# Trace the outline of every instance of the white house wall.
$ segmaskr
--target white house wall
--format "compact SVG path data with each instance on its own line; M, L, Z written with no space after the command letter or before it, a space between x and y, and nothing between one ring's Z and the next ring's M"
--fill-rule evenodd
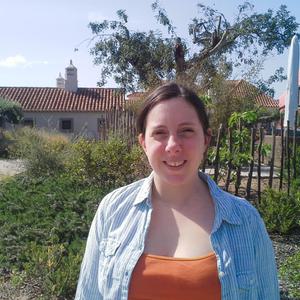
M34 126L38 128L43 128L56 131L61 132L69 136L86 136L84 137L99 139L98 128L98 120L102 118L103 113L99 112L98 113L92 112L47 112L23 112L24 119L33 119ZM60 130L60 123L61 119L73 119L73 129L70 133Z

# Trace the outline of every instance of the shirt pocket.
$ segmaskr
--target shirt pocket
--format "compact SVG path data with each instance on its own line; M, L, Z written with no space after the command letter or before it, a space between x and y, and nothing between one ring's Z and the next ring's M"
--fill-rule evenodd
M100 247L100 270L99 274L102 279L106 280L108 276L110 276L113 269L116 258L116 253L120 245L120 242L115 239L109 238L102 241L101 240Z
M254 295L256 295L257 289L257 283L256 276L254 272L245 272L237 274L237 281L239 292L240 297L246 297L247 295L247 299L253 299Z

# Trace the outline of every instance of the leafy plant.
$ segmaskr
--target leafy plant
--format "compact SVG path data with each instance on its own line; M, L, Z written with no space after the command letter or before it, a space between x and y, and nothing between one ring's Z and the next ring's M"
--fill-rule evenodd
M72 299L74 296L75 289L77 281L84 249L84 245L83 241L77 239L69 245L64 243L48 245L40 245L34 242L30 243L25 253L28 262L23 265L27 276L35 278L39 278L40 287L43 294L61 299L63 298Z
M300 267L300 251L299 251L294 254L286 259L286 260L281 267L279 271L281 277L287 282L288 286L289 294L291 296L295 298L293 299L300 299L300 271L299 273Z
M299 226L298 222L300 217L300 193L289 195L285 192L281 191L276 191L272 189L268 189L263 192L260 203L258 204L258 208L265 222L267 229L271 232L278 232L282 234L288 234L292 230Z
M86 185L72 179L65 175L61 175L57 177L53 177L35 179L21 176L0 182L0 211L6 211L0 214L0 224L1 228L0 237L0 254L2 267L8 267L12 265L21 267L26 260L24 253L27 244L31 242L36 242L37 244L66 243L70 243L77 238L86 238L89 226L100 199L107 191L102 190L95 186Z
M149 173L147 162L140 147L135 146L129 147L126 142L116 137L112 137L107 141L91 141L80 139L72 143L54 135L45 137L36 131L23 131L24 135L18 143L27 147L21 154L28 159L30 171L15 177L0 182L0 211L6 212L0 214L0 270L10 270L19 281L25 273L25 279L32 279L36 282L47 299L73 299L86 237L94 214L102 196L108 193L110 189L126 184L144 176Z
M138 146L129 147L127 143L118 137L110 137L108 141L89 141L81 139L73 144L70 157L66 162L66 166L69 173L84 181L108 188L124 185L143 177L149 173L149 168L142 151Z
M15 102L0 98L0 128L3 122L7 122L15 124L19 123L23 117L21 105L16 102Z

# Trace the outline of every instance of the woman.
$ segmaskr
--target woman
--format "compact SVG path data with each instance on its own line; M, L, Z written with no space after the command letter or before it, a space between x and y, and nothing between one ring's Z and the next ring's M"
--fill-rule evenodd
M207 176L198 170L210 142L210 129L204 106L195 93L175 83L170 83L159 87L148 97L144 103L137 121L139 136L139 142L146 154L153 171L149 177L113 191L102 200L91 226L77 289L76 299L115 299L141 300L146 299L203 299L207 300L228 299L232 300L255 299L279 299L278 284L273 249L263 223L255 208L246 201L224 192Z

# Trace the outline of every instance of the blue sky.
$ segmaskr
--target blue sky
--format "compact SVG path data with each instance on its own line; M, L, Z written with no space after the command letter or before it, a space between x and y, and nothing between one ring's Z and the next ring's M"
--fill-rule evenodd
M89 53L89 46L87 41L91 36L91 31L88 27L89 21L108 19L115 19L117 9L125 9L129 17L129 24L132 29L148 30L158 28L162 29L156 22L150 5L155 0L132 0L128 1L114 0L26 0L12 0L8 1L2 1L0 13L0 86L23 86L55 87L56 79L60 71L64 77L64 70L71 58L78 71L78 79L80 87L96 87L100 66L93 66L93 58ZM177 29L178 35L187 36L187 25L197 12L197 3L201 2L215 7L224 14L230 20L236 12L237 6L245 1L228 0L224 1L168 0L160 0L161 5L165 8ZM288 8L300 23L300 6L295 0L281 1L277 0L269 1L251 1L255 6L255 10L259 12L265 11L269 8L278 9L281 4L286 4ZM283 66L286 70L287 64L287 51L282 55L273 57L268 60L262 73L265 77L269 77L277 67ZM275 86L276 93L275 97L279 96L286 86L285 82ZM114 81L109 81L107 86L114 87ZM80 51L73 52L76 46Z

